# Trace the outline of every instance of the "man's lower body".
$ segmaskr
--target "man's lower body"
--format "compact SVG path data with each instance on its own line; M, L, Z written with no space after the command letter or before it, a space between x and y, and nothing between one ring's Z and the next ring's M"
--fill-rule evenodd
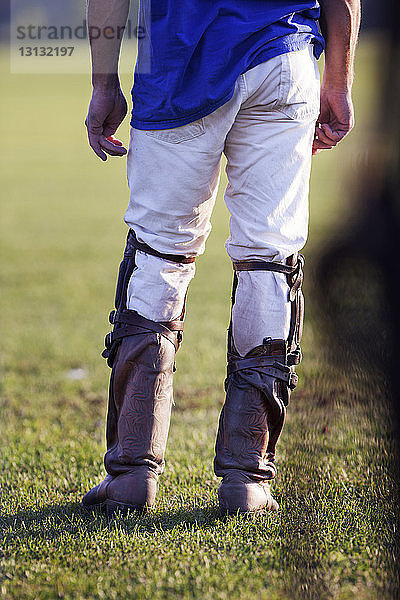
M210 219L217 192L222 154L226 154L228 183L225 199L230 215L230 236L225 245L234 267L231 323L228 336L228 367L225 403L220 416L214 465L216 475L222 478L218 496L222 514L278 508L269 491L269 480L276 476L275 447L282 429L290 393L296 383L294 368L301 358L299 345L302 323L302 258L298 253L306 242L308 226L308 194L312 144L319 107L319 74L311 47L274 58L239 76L232 99L210 115L177 129L144 131L132 129L128 161L130 200L125 218L130 230L117 284L116 309L111 318L115 329L108 339L106 355L112 369L107 427L106 479L82 500L87 507L106 506L108 511L146 508L155 502L158 477L163 471L171 408L174 358L181 341L187 289L195 271L194 259L203 252L211 228Z

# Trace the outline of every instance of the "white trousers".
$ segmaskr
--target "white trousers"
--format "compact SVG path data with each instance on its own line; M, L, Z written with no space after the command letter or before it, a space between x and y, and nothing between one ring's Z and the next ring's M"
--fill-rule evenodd
M226 243L227 252L233 261L254 260L282 262L305 245L308 229L308 199L311 153L315 122L319 112L319 72L311 47L281 55L261 64L241 75L237 81L232 99L214 112L198 121L174 129L142 131L132 128L128 160L129 205L124 220L135 232L138 239L161 253L196 256L204 252L206 240L211 230L210 219L217 192L222 154L226 155L228 184L224 199L230 214L230 235ZM286 339L289 331L290 313L286 275L267 271L238 272L238 284L232 317L234 343L240 354L244 355L267 337ZM136 263L127 291L127 307L154 321L170 321L181 315L188 286L195 273L194 264L184 265L137 252Z

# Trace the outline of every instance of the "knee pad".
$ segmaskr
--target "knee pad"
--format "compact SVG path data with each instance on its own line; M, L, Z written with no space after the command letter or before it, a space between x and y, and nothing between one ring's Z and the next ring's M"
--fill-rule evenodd
M285 405L288 404L291 391L296 387L298 379L293 367L299 364L302 358L300 344L302 335L304 311L304 300L302 292L304 257L300 254L293 254L286 259L286 264L260 261L242 261L233 263L234 275L232 298L232 307L235 301L235 297L238 281L236 273L242 271L253 271L257 270L278 272L285 274L289 289L289 298L291 306L291 315L288 339L284 340L273 340L269 338L264 338L263 345L253 349L244 357L240 357L234 346L232 331L232 319L228 333L228 378L231 373L248 369L256 369L276 379L281 390L280 395Z
M256 261L242 261L233 263L234 272L235 272L233 285L232 300L232 305L234 305L237 282L236 272L245 271L270 271L285 274L289 290L289 298L291 305L291 318L288 338L286 339L288 354L300 351L300 343L302 335L304 312L304 299L302 291L304 260L304 256L300 254L293 254L287 258L286 264L272 262Z
M183 264L189 264L194 262L196 258L179 255L164 254L157 251L145 244L138 241L133 230L129 230L123 258L119 268L115 298L115 309L110 313L109 320L114 329L105 337L105 349L101 355L107 359L108 366L112 367L121 339L130 335L137 335L141 333L155 332L161 334L173 344L177 351L182 341L185 310L185 305L179 319L167 322L158 322L152 321L127 308L127 290L130 279L135 266L135 255L138 250L165 260Z

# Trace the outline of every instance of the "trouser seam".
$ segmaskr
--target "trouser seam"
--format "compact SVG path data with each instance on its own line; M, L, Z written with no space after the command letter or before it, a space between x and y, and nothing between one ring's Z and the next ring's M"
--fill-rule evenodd
M241 94L241 103L242 105L245 100L247 100L248 94L247 82L246 81L245 74L241 74L239 77L239 86Z

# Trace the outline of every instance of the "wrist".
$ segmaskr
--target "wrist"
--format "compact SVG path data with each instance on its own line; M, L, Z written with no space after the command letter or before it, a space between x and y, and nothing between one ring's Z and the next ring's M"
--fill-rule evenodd
M120 83L118 73L92 73L92 85L94 90L106 92L115 91L120 89Z
M325 59L325 63L322 84L325 89L340 90L344 92L352 90L353 78L354 73L352 53L350 48L345 49L341 48L339 52L336 47L330 49L330 53L326 52Z
M335 92L345 94L351 93L352 86L353 82L353 77L352 73L344 73L342 69L342 71L329 71L326 68L322 79L321 88L326 91Z
M321 94L326 93L345 96L351 96L352 94L351 87L338 85L328 84L326 84L322 83L321 88Z

